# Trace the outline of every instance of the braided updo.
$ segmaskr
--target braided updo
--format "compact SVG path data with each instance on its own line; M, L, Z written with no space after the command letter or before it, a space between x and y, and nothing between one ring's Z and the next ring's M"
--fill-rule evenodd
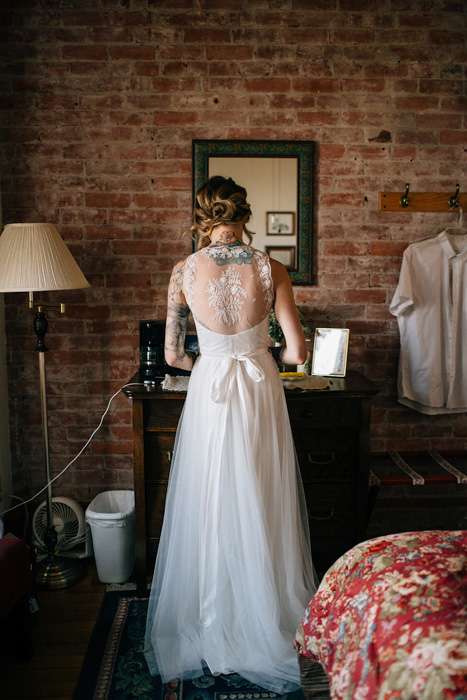
M193 214L193 224L189 232L194 239L198 235L198 250L210 244L209 237L213 228L221 224L234 223L243 223L243 229L251 244L252 233L245 227L251 216L251 208L246 200L247 194L245 188L236 184L232 178L226 178L222 176L213 176L196 192L196 197Z

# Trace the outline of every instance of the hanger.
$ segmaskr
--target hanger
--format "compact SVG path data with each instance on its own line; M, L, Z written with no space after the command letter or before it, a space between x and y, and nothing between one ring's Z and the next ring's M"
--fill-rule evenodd
M458 207L459 211L457 219L456 224L452 226L445 229L443 233L454 235L467 235L467 228L464 227L463 222L463 216L464 212L460 204L451 207L450 211Z
M446 228L441 230L437 229L436 233L431 233L430 235L416 241L414 243L419 243L436 238L442 234L454 236L463 235L467 235L467 229L463 225L463 215L464 213L460 203L457 203L452 205L449 211L451 211L456 208L460 209L459 210L458 216L455 224ZM453 245L452 241L450 245Z

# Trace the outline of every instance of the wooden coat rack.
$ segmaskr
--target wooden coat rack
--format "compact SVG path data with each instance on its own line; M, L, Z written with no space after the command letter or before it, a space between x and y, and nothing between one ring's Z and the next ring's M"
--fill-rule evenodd
M467 210L467 194L460 194L460 185L456 184L456 190L455 194L451 196L447 193L417 192L411 193L409 183L407 183L405 192L380 192L380 211L419 212L449 212L457 208L463 212Z

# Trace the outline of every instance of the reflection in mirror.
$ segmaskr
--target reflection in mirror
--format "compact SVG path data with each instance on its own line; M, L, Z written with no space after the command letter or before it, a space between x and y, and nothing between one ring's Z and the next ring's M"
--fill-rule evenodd
M347 358L349 338L349 329L322 328L315 329L313 357L312 364L312 375L344 377L346 374Z
M258 141L194 140L193 145L193 196L209 177L216 175L233 178L237 183L246 188L253 215L247 227L256 233L252 245L256 248L266 251L269 255L287 266L293 284L307 285L312 283L312 183L313 141Z
M246 158L208 157L208 177L219 175L232 178L247 190L249 203L252 210L252 216L247 228L256 233L252 244L255 248L268 252L274 258L284 263L281 247L293 248L293 266L287 269L295 269L297 237L294 225L297 212L297 158Z

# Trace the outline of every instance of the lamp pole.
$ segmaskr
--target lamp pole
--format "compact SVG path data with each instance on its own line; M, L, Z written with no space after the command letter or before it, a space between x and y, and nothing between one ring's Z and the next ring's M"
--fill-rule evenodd
M48 328L48 323L43 308L61 309L61 314L65 312L65 304L34 304L32 291L29 303L30 309L37 305L37 312L33 324L33 328L37 338L37 345L35 350L38 354L39 364L40 398L45 469L47 489L46 494L47 525L44 535L44 543L47 549L47 558L38 564L36 580L39 587L50 589L63 588L79 580L84 575L83 567L79 561L57 556L56 551L58 536L53 520L53 508L50 461L48 427L46 384L45 353L49 351L45 344L45 338Z

